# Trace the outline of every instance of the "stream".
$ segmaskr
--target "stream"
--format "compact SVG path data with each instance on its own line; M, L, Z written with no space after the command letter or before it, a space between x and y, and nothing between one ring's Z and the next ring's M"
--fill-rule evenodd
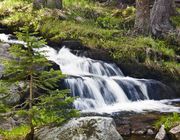
M173 99L172 91L169 87L158 81L150 79L140 79L124 76L123 71L114 64L88 58L78 56L72 53L70 49L64 47L57 51L49 46L45 46L42 50L46 51L45 56L50 60L58 64L62 73L67 75L67 77L64 82L65 82L66 87L70 89L72 96L77 97L74 103L75 108L84 112L94 112L102 114L105 113L111 114L117 112L127 111L131 112L131 111L139 113L142 112L151 112L155 111L160 112L176 112L180 113L180 107L172 105L175 103L179 103L180 99ZM9 35L4 34L0 34L0 41L11 44L21 44L25 45L27 43L20 41L14 39L10 39Z

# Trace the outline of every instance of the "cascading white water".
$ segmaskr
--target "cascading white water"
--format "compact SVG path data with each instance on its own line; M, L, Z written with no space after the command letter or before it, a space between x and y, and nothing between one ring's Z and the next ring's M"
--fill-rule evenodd
M73 54L68 48L62 48L59 52L48 46L46 46L42 49L46 51L46 55L48 59L53 61L60 66L62 73L69 76L65 79L66 86L71 89L71 94L77 98L74 103L75 107L80 110L86 112L92 112L105 113L103 112L109 113L121 111L131 111L142 112L147 110L151 111L172 112L180 112L180 108L169 104L174 100L163 100L155 101L155 95L150 95L149 88L154 84L161 85L166 90L166 86L159 82L150 80L142 79L137 79L129 77L125 77L122 72L115 64L111 64L100 61L89 59L91 58L79 57ZM24 44L24 42L15 40L9 40L7 35L0 34L0 40L6 42L11 43L15 43Z

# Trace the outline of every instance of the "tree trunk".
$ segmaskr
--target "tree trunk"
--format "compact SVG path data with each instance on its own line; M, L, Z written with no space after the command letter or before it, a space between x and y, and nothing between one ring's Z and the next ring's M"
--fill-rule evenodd
M163 36L169 32L169 31L173 29L173 25L172 27L170 20L170 17L176 13L175 4L174 0L155 0L152 10L150 20L151 18L151 30L152 34L156 36L157 37L165 37Z
M62 9L62 0L34 0L33 5L34 8L39 9L45 7L53 9Z
M46 3L46 0L34 0L33 3L33 7L36 9L40 9L44 7L45 7Z
M32 109L33 103L33 78L32 74L30 74L29 89L29 109ZM29 117L29 122L31 130L28 137L29 137L28 140L33 140L34 138L34 126L32 122L33 118L33 115L31 111L30 110Z
M62 9L62 0L47 0L47 7L52 9L57 8L58 9Z
M150 26L150 11L149 0L136 0L136 7L137 11L136 12L135 27L136 32L142 34L146 35L149 34Z

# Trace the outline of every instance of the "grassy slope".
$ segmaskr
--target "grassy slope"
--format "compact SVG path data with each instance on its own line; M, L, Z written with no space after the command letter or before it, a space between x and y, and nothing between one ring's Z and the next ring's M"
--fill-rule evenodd
M132 35L132 28L134 23L135 11L134 7L130 7L124 10L120 10L113 7L103 6L97 3L87 2L87 0L68 0L64 1L64 7L63 11L57 10L42 9L36 11L32 9L32 5L27 3L22 0L7 0L3 1L1 0L0 5L0 15L1 19L0 23L9 27L14 30L18 30L18 28L25 25L30 26L33 31L38 31L44 37L53 42L58 43L65 39L76 39L81 40L83 44L89 47L94 48L98 48L102 49L107 50L116 61L122 61L128 63L137 63L141 65L146 68L155 69L155 71L159 71L165 75L174 79L179 80L180 68L180 64L176 62L176 58L179 52L180 52L179 48L172 38L171 36L168 40L158 40L151 37L136 36ZM173 18L173 23L178 25L179 17ZM141 77L141 74L136 74L132 76Z

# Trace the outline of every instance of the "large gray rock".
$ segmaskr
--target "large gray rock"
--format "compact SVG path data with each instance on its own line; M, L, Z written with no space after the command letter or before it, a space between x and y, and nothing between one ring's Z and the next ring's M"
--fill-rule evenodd
M8 52L8 48L11 46L8 44L4 43L0 43L0 77L1 79L4 67L2 63L1 64L2 60L3 59L9 59L10 57L9 53Z
M155 139L156 140L168 140L167 134L165 129L163 124L160 129L159 130L159 131L156 136Z
M104 117L80 117L82 118L74 119L70 120L68 123L61 127L44 127L40 129L35 132L35 139L38 140L123 140L123 139L117 131L115 125L115 124L112 118Z
M172 139L175 140L180 140L180 125L177 126L173 128L169 131L170 134Z
M21 98L20 92L25 86L24 82L20 82L17 84L13 84L8 88L10 89L9 93L10 93L8 97L5 100L6 104L10 105L14 105L20 102ZM4 66L1 62L2 62L1 60L12 59L12 58L9 53L8 50L10 46L10 44L4 43L0 43L0 80L1 79L3 74Z
M19 84L13 84L8 88L10 89L9 92L9 96L5 99L5 103L9 105L15 105L19 103L20 103L21 98L20 91L24 88L25 84L22 82L17 83Z

